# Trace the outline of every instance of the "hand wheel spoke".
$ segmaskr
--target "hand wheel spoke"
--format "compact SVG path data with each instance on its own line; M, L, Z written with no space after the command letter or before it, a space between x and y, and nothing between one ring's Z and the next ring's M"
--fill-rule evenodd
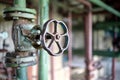
M57 24L59 23L55 22L54 21L54 25L55 29L54 27L54 33L57 33Z
M67 36L69 35L66 33L60 35L64 37Z
M61 46L59 41L56 41L57 45L59 49L59 50L63 50L62 46Z
M48 36L50 36L54 37L54 34L53 34L49 32L47 32Z
M50 48L51 47L53 42L54 42L53 38L52 37L50 44L49 42L48 48Z

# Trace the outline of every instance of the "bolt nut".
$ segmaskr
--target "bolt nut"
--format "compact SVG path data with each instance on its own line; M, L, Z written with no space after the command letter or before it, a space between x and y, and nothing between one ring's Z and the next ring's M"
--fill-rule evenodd
M42 43L39 41L37 41L37 44L40 45Z
M37 34L40 34L42 32L39 30L37 30Z

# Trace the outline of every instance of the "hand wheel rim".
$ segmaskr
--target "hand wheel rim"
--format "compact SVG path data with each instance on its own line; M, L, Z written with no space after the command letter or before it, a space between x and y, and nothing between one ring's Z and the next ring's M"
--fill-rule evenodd
M57 56L63 54L64 51L68 48L68 45L69 45L69 34L68 34L68 30L66 24L63 22L62 21L53 20L53 19L48 20L46 23L43 25L42 40L41 41L42 41L43 48L51 55L53 56ZM46 38L45 36L46 36L47 33L48 31L47 31L47 28L48 28L50 23L54 22L54 23L59 24L62 28L64 30L65 33L62 34L62 37L65 37L65 46L59 50L59 52L53 54L52 50L50 48L48 48L45 41L47 41L45 40ZM61 44L60 43L57 43L57 40L56 40L57 46L60 48ZM55 34L59 37L56 33L55 34L51 34L53 37L55 37ZM53 39L53 41L56 39ZM59 42L59 39L58 39L58 42ZM57 27L57 26L54 26ZM61 37L61 35L60 36ZM65 36L66 36L66 37Z

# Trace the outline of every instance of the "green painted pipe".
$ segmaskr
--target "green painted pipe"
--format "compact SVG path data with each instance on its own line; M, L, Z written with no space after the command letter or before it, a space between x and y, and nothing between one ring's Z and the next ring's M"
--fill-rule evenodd
M110 22L97 22L97 23L93 25L93 30L106 30L113 29L113 27L118 27L119 29L120 23L119 21L112 21ZM84 23L79 23L78 25L74 26L73 30L78 31L79 29L79 31L84 29L83 24ZM79 27L80 26L82 27Z
M96 29L106 30L113 29L113 27L118 27L119 29L120 23L120 22L116 21L118 22L113 21L109 22L99 22L93 25L95 26L93 27L96 31Z
M17 80L28 80L27 73L27 67L21 67L17 69ZM14 0L14 7L22 8L26 8L26 0Z
M120 17L120 12L111 7L100 0L88 0L93 3L94 3L94 4L99 6L103 8L113 14L119 17Z
M17 80L28 80L27 73L27 67L21 67L17 69Z
M48 60L48 53L43 49L40 50L39 63L38 68L39 66L38 70L39 68L38 73L38 80L48 80L48 73L49 75L48 70L48 65L49 67ZM39 0L39 15L38 20L39 18L38 23L40 20L40 23L39 23L41 26L42 29L44 27L42 27L45 22L49 19L49 0Z
M25 8L26 8L26 0L14 0L14 7Z
M112 58L119 57L120 55L120 53L118 52L109 51L105 51L95 50L94 52L93 50L93 55L101 56L106 57L114 57Z
M106 51L108 50L104 51L106 50L93 50L93 55L101 56L106 57L120 57L120 52ZM79 55L83 55L84 57L85 51L84 49L74 49L72 50L74 54ZM67 52L66 51L66 53L67 53Z

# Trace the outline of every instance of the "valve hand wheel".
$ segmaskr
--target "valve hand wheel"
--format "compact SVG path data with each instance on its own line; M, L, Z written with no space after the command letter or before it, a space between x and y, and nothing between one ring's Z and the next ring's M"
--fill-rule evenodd
M67 27L62 21L52 20L53 19L49 20L43 25L42 40L42 45L43 47L50 55L55 56L63 54L63 52L67 49L69 41L68 27L67 29ZM49 24L53 23L55 25L53 26L54 30L53 32L50 32L46 29L50 29L52 25ZM48 40L46 36L49 36L51 41L50 42L48 45L47 41ZM63 29L63 33L58 32L61 30L58 30L58 27L62 29ZM52 49L54 48L51 48L54 42L55 43L56 43L56 46L55 45L54 50ZM56 47L57 46L58 47L58 51L56 52L53 51L57 48ZM64 39L64 41L61 41L61 39Z

